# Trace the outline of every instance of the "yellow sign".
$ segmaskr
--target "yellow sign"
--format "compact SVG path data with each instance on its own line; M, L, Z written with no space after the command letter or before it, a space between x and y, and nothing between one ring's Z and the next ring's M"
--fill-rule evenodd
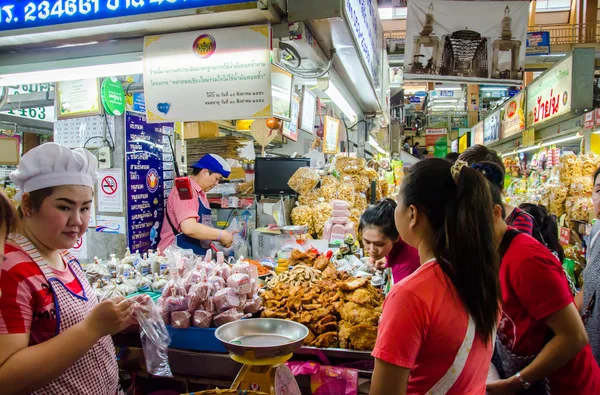
M597 154L600 154L600 135L596 134L591 134L590 137L590 151Z
M250 131L251 124L255 121L252 119L249 120L240 120L236 121L236 130L241 132L242 131Z
M468 147L469 138L469 134L465 134L459 138L459 145L458 152L461 153L465 151Z
M522 138L522 146L525 147L529 147L534 145L535 143L535 130L534 128L530 128L523 131Z

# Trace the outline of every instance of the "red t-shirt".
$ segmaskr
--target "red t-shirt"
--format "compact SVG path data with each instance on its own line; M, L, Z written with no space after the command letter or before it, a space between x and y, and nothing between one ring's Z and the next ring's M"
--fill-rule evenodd
M4 246L5 261L1 263L0 284L2 291L0 298L0 334L11 334L30 333L30 345L38 344L55 336L57 329L55 299L47 280L36 262L28 255L18 247L9 242ZM67 268L63 271L52 269L57 278L73 293L83 296L83 288L67 264ZM66 265L68 253L66 250L62 255Z
M394 286L385 300L373 356L391 364L411 369L407 394L425 394L441 379L451 366L464 339L468 325L468 314L454 287L435 260L424 264L412 275ZM482 395L486 393L486 381L493 350L491 340L485 345L480 337L476 336L463 371L456 382L446 394L451 395Z
M503 310L498 332L498 337L507 348L517 355L526 356L539 354L546 342L549 329L542 319L569 305L573 300L564 272L559 262L547 249L529 235L519 234L514 238L502 260L500 268L500 282L503 299ZM586 345L569 363L549 377L552 394L600 394L600 370L592 354L590 346Z
M398 283L416 271L420 266L420 259L417 250L407 244L400 238L394 245L387 257L387 266L392 269L393 279L394 283Z

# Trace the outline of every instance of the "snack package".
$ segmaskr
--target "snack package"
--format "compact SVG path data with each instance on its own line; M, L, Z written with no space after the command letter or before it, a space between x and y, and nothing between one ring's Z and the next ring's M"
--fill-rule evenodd
M302 167L297 170L291 177L288 182L289 187L293 189L297 194L303 195L314 189L317 185L319 181L319 177L317 173L308 167Z
M313 211L309 206L305 205L299 205L292 209L291 214L292 225L304 226L308 226L308 234L314 234Z
M191 315L192 314L187 311L175 311L171 313L171 323L172 327L182 329L189 328L191 325Z
M363 158L356 158L345 156L336 156L335 161L335 168L338 172L342 173L353 174L358 174L362 172L366 167L366 160Z
M232 289L239 294L246 294L250 292L252 288L251 280L249 275L241 273L236 273L229 277L227 282L227 286Z
M369 188L371 183L368 177L362 175L354 174L355 175L350 175L350 180L352 184L354 187L355 191L360 192L366 192L368 188Z
M321 187L323 187L327 185L334 184L336 187L339 186L339 180L335 177L331 175L330 175L323 177L321 181Z
M214 321L215 325L218 327L228 323L236 321L244 317L244 313L239 312L236 308L232 308L230 309L225 311L215 316Z
M314 215L313 220L315 228L315 232L318 238L322 238L323 229L324 225L331 216L333 209L329 203L324 202L320 203L314 207L313 212Z
M154 303L150 297L143 295L136 298L136 303L134 305L135 316L139 324L141 341L146 364L147 372L152 375L159 377L172 377L168 359L168 347L170 343L170 337L161 314L159 307Z
M214 313L201 310L198 310L194 312L193 321L193 326L199 328L209 328L211 325L213 318L213 314Z
M354 186L351 182L347 182L349 183L343 183L338 190L338 194L337 195L338 199L344 200L348 202L350 206L354 206L355 202L354 201L356 192Z
M222 276L218 275L214 275L210 277L209 277L207 281L211 285L213 289L217 292L225 288L226 284L226 283Z
M331 183L329 184L320 188L321 192L321 195L325 201L329 202L337 198L338 188L339 190L339 184L335 184Z
M331 200L332 209L335 210L349 210L350 206L351 205L347 202L349 201L341 200L333 200L332 202Z
M234 289L230 288L225 288L215 293L212 299L214 303L215 307L218 312L222 312L229 309L236 308L242 305L242 303L238 294Z
M154 275L154 280L152 284L152 290L155 292L162 292L167 284L168 281L163 277L161 277L157 274Z
M188 293L188 311L191 312L198 310L202 304L212 296L212 292L213 288L210 284L205 282L203 282L192 285Z
M148 292L152 290L152 284L153 286L152 280L150 276L143 276L139 273L136 273L136 276L134 280L134 283L139 292Z
M368 206L368 200L366 194L362 193L356 193L355 196L353 209L354 208L358 209L362 214L367 208Z
M315 189L311 191L306 194L298 196L298 203L301 205L305 205L311 207L318 202L318 199L323 196L322 195L321 188L315 188Z

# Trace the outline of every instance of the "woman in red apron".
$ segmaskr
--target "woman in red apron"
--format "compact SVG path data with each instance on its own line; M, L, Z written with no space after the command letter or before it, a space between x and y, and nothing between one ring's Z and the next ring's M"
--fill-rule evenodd
M98 178L96 157L84 149L71 150L55 143L47 143L32 150L24 155L17 171L9 175L23 193L19 211L22 221L19 231L10 235L5 247L0 282L0 384L1 393L14 394L30 393L39 394L79 394L110 395L121 394L114 346L109 336L126 328L132 321L131 301L120 299L99 303L78 262L68 251L87 230L93 196L93 187Z
M4 258L4 245L9 234L16 229L17 222L17 218L15 210L12 204L5 194L0 191L0 265ZM0 298L2 292L0 286Z

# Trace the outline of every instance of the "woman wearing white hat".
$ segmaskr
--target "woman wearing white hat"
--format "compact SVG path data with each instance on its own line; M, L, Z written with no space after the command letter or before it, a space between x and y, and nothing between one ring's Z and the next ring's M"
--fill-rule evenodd
M23 220L19 232L10 236L4 250L5 257L0 278L0 382L0 392L8 394L32 393L37 394L76 394L113 395L121 393L114 347L110 336L126 328L132 321L131 300L116 299L99 303L78 262L68 251L87 230L93 196L93 186L98 178L96 157L84 149L71 150L56 143L48 143L35 148L24 155L18 169L9 176L23 192L19 213Z

